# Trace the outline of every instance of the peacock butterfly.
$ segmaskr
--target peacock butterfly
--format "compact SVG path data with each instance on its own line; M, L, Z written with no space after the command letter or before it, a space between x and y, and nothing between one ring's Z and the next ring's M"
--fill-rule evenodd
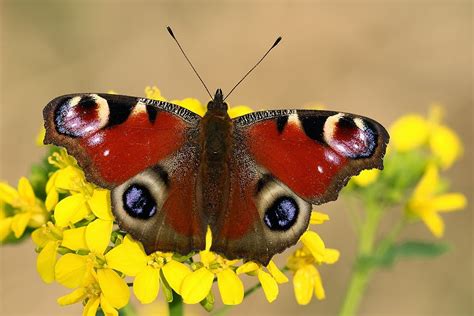
M202 117L180 106L166 102L128 96L95 93L64 95L54 99L43 109L46 131L45 144L64 146L84 170L88 180L111 190L113 212L120 227L142 243L148 254L158 250L185 254L204 249L206 229L209 225L213 236L212 250L230 259L241 258L267 264L273 255L296 243L308 226L312 204L320 204L336 199L339 192L352 176L364 169L384 167L382 162L389 136L383 126L371 119L346 113L311 110L272 110L255 112L232 119L228 115L222 92L219 88L208 105L206 114Z

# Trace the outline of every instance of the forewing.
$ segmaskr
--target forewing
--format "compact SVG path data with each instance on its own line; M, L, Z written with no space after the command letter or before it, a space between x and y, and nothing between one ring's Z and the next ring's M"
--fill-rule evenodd
M121 228L143 243L147 252L158 251L175 251L186 255L190 251L204 248L204 240L206 225L195 206L195 184L199 158L198 125L200 117L186 109L170 103L142 98L117 95L92 93L67 95L52 100L44 109L44 115L46 131L45 143L65 147L76 159L83 169L88 180L98 185L112 190L113 212Z
M320 204L336 199L340 190L348 181L350 177L359 174L363 169L383 168L383 158L389 138L388 133L382 125L372 119L347 113L309 110L285 110L281 111L267 111L250 113L235 120L236 128L243 137L244 145L255 162L265 168L302 198L313 204Z
M135 97L107 94L73 94L59 97L51 101L43 111L46 131L45 144L53 144L64 147L77 159L79 164L84 170L89 180L105 188L112 188L120 184L175 152L185 143L189 133L196 128L200 117L184 108L165 102Z

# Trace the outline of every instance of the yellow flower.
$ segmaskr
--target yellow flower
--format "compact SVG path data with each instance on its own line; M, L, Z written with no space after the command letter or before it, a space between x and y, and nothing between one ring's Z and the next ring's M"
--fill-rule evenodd
M98 218L93 224L89 224L88 230L93 230L100 225L110 227L113 225L113 217L110 208L110 202L109 191L98 187L86 181L83 171L77 165L74 159L69 156L65 151L61 151L50 156L50 163L60 168L50 176L46 186L47 197L46 200L46 206L48 210L54 209L54 217L56 225L61 227L65 227L76 223L92 214ZM59 193L69 193L70 195L59 201Z
M244 105L238 105L240 106L235 106L231 107L228 109L228 113L231 118L235 118L236 117L245 115L250 113L254 111L249 107Z
M407 204L407 211L412 214L421 219L432 233L438 238L443 236L444 230L444 224L441 217L438 213L441 212L449 212L459 210L465 208L467 204L466 197L460 193L455 193L437 194L437 190L440 180L438 170L435 164L429 164L424 174L413 193Z
M47 218L47 214L43 204L35 195L32 187L28 179L22 176L19 181L17 190L6 183L0 181L0 202L10 205L13 209L13 214L8 217L2 206L2 218L0 220L0 241L7 237L11 231L13 231L15 238L21 238L27 226L35 228L40 226L46 222Z
M266 298L269 303L273 302L277 298L279 293L279 289L278 284L282 284L288 282L288 278L281 272L273 261L270 261L266 268L268 272L264 271L264 267L256 262L249 261L240 266L236 271L238 275L245 273L251 275L256 275L261 285L264 292Z
M422 146L427 142L429 134L430 128L428 121L424 117L420 115L412 114L403 116L395 121L390 128L391 143L394 148L399 151L404 152L415 149Z
M35 140L35 144L40 147L44 146L43 140L44 140L46 134L46 130L43 125L43 127L41 127L40 131L37 136Z
M168 102L176 104L185 108L203 117L206 111L206 106L204 105L198 100L194 98L186 98L182 100L175 99ZM145 93L146 97L151 99L163 101L167 101L166 97L163 97L160 90L156 86L151 87L147 86L145 89Z
M361 187L365 187L375 182L378 178L381 171L378 169L372 169L368 170L364 170L358 175L351 178L351 180L359 186Z
M312 211L310 219L310 224L313 225L323 224L325 222L329 220L329 216L327 214L315 211Z
M157 252L147 255L144 250L142 244L132 239L128 234L121 244L115 247L105 255L108 267L119 271L129 276L134 276L133 290L139 301L143 304L148 304L154 301L159 293L160 281L160 271L162 272L172 289L179 294L182 281L190 272L189 268L182 263L177 261L172 258L172 253Z
M51 222L49 222L32 232L31 236L33 241L39 250L36 267L41 279L46 283L52 283L55 279L55 267L57 259L57 250L63 238L63 232L62 228L57 227Z
M325 299L325 292L319 272L315 265L328 264L334 264L339 259L339 252L334 249L326 248L322 240L317 233L310 231L306 231L300 239L303 244L303 247L295 251L288 259L287 267L294 272L293 283L295 297L299 305L307 305L311 300L313 293L320 300Z
M82 301L85 303L83 312L83 316L96 316L99 305L106 316L118 316L118 311L116 310L125 306L129 300L129 291L127 286L123 281L116 273L109 269L104 269L96 272L92 271L88 273L81 286L69 294L61 297L58 299L58 303L63 306L73 304Z
M206 105L201 103L200 101L194 98L186 98L181 100L175 99L168 102L176 104L185 108L201 116L204 116L207 110ZM250 107L242 105L230 107L228 111L229 117L233 118L247 114L253 112L253 111ZM162 95L160 90L156 86L150 87L149 86L145 88L145 94L147 98L164 101L168 101Z
M194 265L194 271L186 276L182 282L180 290L184 302L188 304L195 304L200 302L206 298L211 290L212 284L216 276L219 290L223 303L227 305L236 305L242 302L244 295L244 289L243 284L235 272L235 264L240 260L228 260L214 253L209 250L212 244L212 235L209 228L206 235L206 249L200 252L200 262Z
M429 145L431 150L441 166L444 169L451 167L454 162L462 155L463 151L462 143L457 135L453 130L446 126L438 125L433 127L429 141Z
M451 129L445 125L441 124L443 113L441 106L436 105L431 107L429 115L427 119L419 115L412 114L403 116L390 127L391 143L397 151L404 152L415 149L425 145L429 147L435 158L441 167L445 169L449 168L463 153L462 143L456 133Z
M64 255L57 261L55 269L55 277L57 282L67 287L74 288L81 284L85 276L92 268L99 269L109 269L105 258L104 253L109 245L113 226L113 217L111 213L110 198L107 190L95 190L95 194L91 200L91 205L97 218L85 227L81 227L64 231L63 236L62 246L74 250L84 250L88 252L87 256L74 253L69 253Z

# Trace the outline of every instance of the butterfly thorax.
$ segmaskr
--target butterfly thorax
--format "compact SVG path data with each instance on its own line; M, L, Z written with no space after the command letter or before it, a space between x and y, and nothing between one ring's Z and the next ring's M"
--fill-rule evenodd
M223 102L222 90L218 89L213 100L208 103L208 110L199 125L201 146L200 167L198 178L198 185L197 195L198 203L200 203L204 214L207 214L209 224L213 223L217 214L220 214L226 207L230 190L230 168L229 163L231 160L232 136L233 123L227 112L227 104Z

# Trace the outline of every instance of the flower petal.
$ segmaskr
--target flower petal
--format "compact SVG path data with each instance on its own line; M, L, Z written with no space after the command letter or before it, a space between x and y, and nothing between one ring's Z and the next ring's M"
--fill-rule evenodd
M225 305L236 305L240 304L243 300L244 296L244 287L242 282L239 278L235 272L230 269L225 269L217 274L218 287L221 295L222 301Z
M207 296L211 289L213 282L214 278L214 274L212 273L204 267L203 267L186 276L183 281L181 287L181 295L185 303L190 304L195 304L200 302Z
M451 129L446 126L438 125L433 128L429 141L430 147L434 155L438 158L442 168L446 169L450 167L463 153L463 149L462 144L457 134Z
M324 223L324 222L329 220L329 216L327 214L315 211L312 211L311 214L310 220L310 224L315 225Z
M62 246L71 249L71 250L88 249L86 242L86 227L84 226L82 227L65 230L63 231L63 235Z
M187 276L191 273L190 269L184 264L174 260L173 260L163 265L162 271L168 283L171 287L176 293L180 294L181 286L184 279Z
M316 269L314 276L313 274L314 284L314 289L315 289L314 293L318 300L324 300L325 298L325 292L320 275L318 270Z
M252 261L248 261L237 268L236 273L239 274L247 273L251 273L255 272L260 269L260 266L256 263Z
M81 287L68 294L61 297L57 299L58 304L62 306L73 304L78 302L82 300L86 295L87 294L85 288Z
M323 241L317 233L312 231L307 231L301 236L300 240L304 245L311 253L317 262L322 262L324 259L325 250L325 246Z
M187 99L179 100L171 100L170 102L181 106L201 116L204 116L206 111L206 107L203 106L200 102L200 101L194 98L185 98Z
M57 171L57 175L54 184L58 188L64 190L78 192L80 191L84 181L84 174L78 167L68 166L64 168Z
M71 223L75 223L86 217L90 212L88 207L86 203L85 197L81 194L76 194L67 197L61 200L56 206L54 211L54 215L55 221L57 226L62 227L66 227Z
M12 187L6 183L2 182L0 182L0 200L4 201L4 202L15 207L19 207L19 203L18 202L20 198L20 197L17 191Z
M14 233L15 237L18 238L22 236L31 218L32 213L19 213L14 216L11 224L11 228Z
M68 253L59 258L56 264L55 269L55 278L57 282L69 288L75 288L82 284L87 268L87 257L74 254Z
M13 218L11 217L6 217L8 218L1 219L0 222L0 242L1 242L6 238L7 238L11 231L11 225Z
M105 220L113 221L114 219L111 209L110 191L103 189L95 189L92 197L88 201L90 207L93 213L99 218Z
M364 170L358 175L351 178L351 181L355 182L358 186L363 187L365 187L371 184L376 181L380 173L380 169L370 169L368 170Z
M442 219L440 215L439 215L435 212L424 212L421 216L421 218L425 224L427 226L434 236L440 238L443 236L444 232L444 224Z
M302 268L298 269L294 275L293 280L293 284L295 297L298 304L302 305L306 305L310 302L313 295L314 287L314 281L313 277L315 269L314 265L304 265Z
M100 301L100 305L105 316L118 316L119 314L118 312L111 304L103 294L101 294Z
M159 269L156 269L150 266L146 266L143 270L138 273L134 280L133 284L133 288L135 295L139 301L143 304L148 304L154 301L158 295L159 289Z
M463 194L457 193L451 193L449 194L444 194L433 198L431 202L434 208L438 211L447 212L459 210L465 208L467 204L467 199Z
M436 188L439 181L439 175L438 170L435 164L432 163L427 166L424 174L417 185L413 193L412 199L415 200L430 198Z
M35 195L32 187L29 181L26 177L21 177L18 184L18 192L21 199L27 202L27 204L32 205L36 204L35 203Z
M96 316L98 307L100 302L100 298L98 297L93 297L92 299L91 297L85 306L83 312L82 316Z
M45 204L46 209L48 212L53 210L57 204L59 200L59 195L58 191L54 190L50 190L52 191L48 192L46 197Z
M209 226L208 225L206 235L205 250L210 251L210 249L212 245L212 232Z
M279 285L280 284L285 283L289 281L285 274L277 267L275 263L271 260L267 266L267 268L270 273Z
M427 142L430 128L428 121L420 115L406 115L394 122L390 128L391 143L392 143L396 150L404 152L417 148L421 146Z
M117 270L129 276L136 276L139 272L145 268L147 264L148 258L144 251L138 242L135 241L126 236L123 243L115 247L108 252L105 256L108 266L113 269Z
M112 306L119 309L123 307L128 303L130 296L130 292L126 283L116 272L111 269L99 269L97 272L97 278L102 292Z
M332 264L338 261L340 256L340 252L336 249L326 248L325 251L324 255L324 259L321 261L327 264Z
M247 106L243 105L239 105L237 106L233 106L228 109L228 115L232 118L245 115L253 112L253 109Z
M37 256L37 262L36 267L39 274L42 280L46 283L52 283L55 278L55 268L57 256L58 241L49 241Z
M103 254L110 242L110 239L113 227L113 223L114 222L100 219L97 219L87 225L86 230L85 236L87 245L90 251L99 254Z
M267 300L271 303L272 302L277 298L279 291L278 285L274 278L268 273L260 269L257 275L262 287Z

